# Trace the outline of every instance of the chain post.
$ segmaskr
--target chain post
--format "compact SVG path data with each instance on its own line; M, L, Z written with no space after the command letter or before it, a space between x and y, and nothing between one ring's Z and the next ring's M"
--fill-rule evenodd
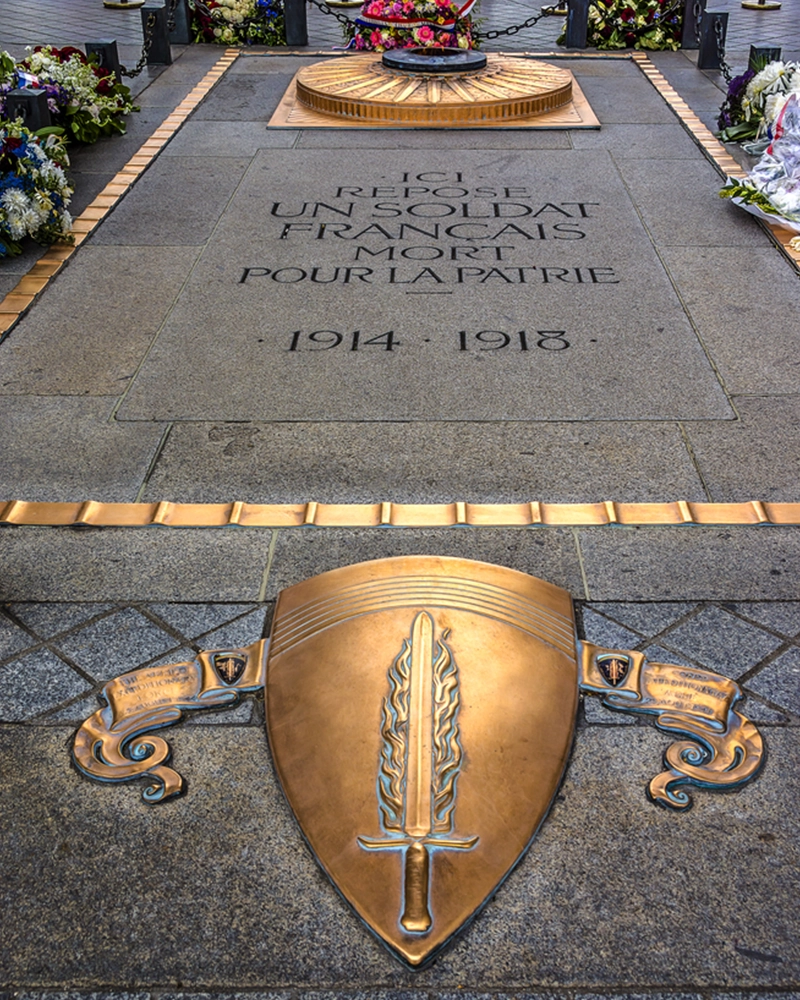
M187 45L191 43L190 24L191 19L187 0L171 0L168 19L169 42L173 45Z
M683 23L680 47L686 49L699 49L700 37L700 24L707 0L684 0Z
M701 70L722 70L724 66L724 47L727 28L728 13L706 11L703 15L701 30L700 50L698 56L697 68Z
M289 46L308 46L307 14L305 0L284 0L284 16L286 43Z
M583 49L587 48L588 32L588 17L590 0L568 0L568 9L565 44L568 49Z
M780 60L781 56L781 47L760 47L751 45L749 55L748 68L754 72L758 72L771 62Z
M155 26L156 26L156 15L151 11L148 16L143 18L143 28L144 38L141 56L136 65L132 70L128 70L127 67L121 64L120 69L121 75L131 79L140 75L148 61L148 56L153 43Z
M97 58L97 62L100 67L108 70L114 74L119 83L122 78L122 70L119 58L116 40L106 39L101 39L93 41L88 41L84 44L87 57L93 55Z
M168 20L168 13L166 5L158 0L148 0L141 9L142 19L146 37L148 24L152 24L150 45L146 54L146 64L152 64L169 65L173 62L169 43ZM151 22L152 16L156 19Z
M48 103L47 92L43 89L36 89L29 87L22 87L10 91L5 94L5 116L12 121L20 117L27 128L34 132L51 125L51 117Z

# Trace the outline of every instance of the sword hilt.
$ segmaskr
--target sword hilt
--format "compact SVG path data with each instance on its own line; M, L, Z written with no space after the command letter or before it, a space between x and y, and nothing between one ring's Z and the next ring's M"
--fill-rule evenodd
M414 933L426 932L431 926L432 920L428 905L429 885L429 855L427 847L422 843L416 842L409 845L405 853L404 864L405 871L404 876L405 889L404 910L401 919L401 924L406 931Z

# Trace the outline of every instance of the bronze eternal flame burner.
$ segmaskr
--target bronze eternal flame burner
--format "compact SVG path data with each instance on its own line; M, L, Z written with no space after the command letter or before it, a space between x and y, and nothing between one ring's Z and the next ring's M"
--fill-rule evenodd
M551 112L570 104L573 96L573 80L570 72L546 63L472 51L418 48L385 53L382 58L376 55L343 57L318 63L300 70L296 77L297 102L306 108L324 115L357 123L377 125L468 126L519 121Z

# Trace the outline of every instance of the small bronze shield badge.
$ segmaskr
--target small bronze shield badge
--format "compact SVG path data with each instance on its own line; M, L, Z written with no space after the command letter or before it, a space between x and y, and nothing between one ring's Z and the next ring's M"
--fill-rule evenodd
M232 685L236 683L244 672L247 662L246 657L227 653L214 655L212 662L218 675L223 682L228 685Z
M548 809L560 781L572 740L577 701L578 671L572 603L568 592L516 571L465 560L434 557L390 559L334 570L282 592L276 609L267 668L268 732L276 766L289 801L317 858L350 904L384 942L411 966L423 964L483 905L525 850Z
M596 665L605 681L612 687L617 687L623 683L629 671L631 662L629 657L625 655L617 653L610 654L598 655L596 658Z

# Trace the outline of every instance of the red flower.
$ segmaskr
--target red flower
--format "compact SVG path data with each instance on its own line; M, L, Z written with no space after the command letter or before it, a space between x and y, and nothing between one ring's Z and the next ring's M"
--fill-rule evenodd
M60 50L56 49L53 50L53 54L62 62L66 62L74 55L78 56L80 61L85 64L87 63L86 57L81 50L72 46L66 46Z

